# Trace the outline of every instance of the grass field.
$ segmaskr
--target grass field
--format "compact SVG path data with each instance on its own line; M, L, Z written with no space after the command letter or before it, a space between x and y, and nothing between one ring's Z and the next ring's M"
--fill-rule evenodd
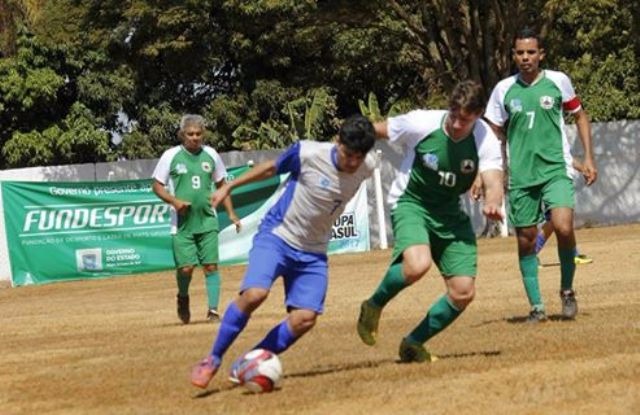
M175 314L175 284L172 272L0 290L0 415L31 414L471 414L640 414L640 225L579 230L577 234L581 250L596 259L593 264L578 266L576 281L580 310L577 320L569 323L556 318L561 309L557 292L560 279L554 240L543 250L540 282L551 321L535 326L523 322L529 309L519 275L513 238L481 240L476 300L452 326L427 344L442 359L432 364L397 364L398 342L421 318L443 289L443 283L435 270L394 300L384 311L379 342L374 348L362 345L354 330L360 302L373 290L386 268L390 251L374 251L364 254L333 256L330 260L330 285L325 312L314 329L281 357L286 375L282 390L269 394L248 396L242 388L232 388L224 376L234 358L252 345L284 315L282 285L278 281L270 298L256 313L227 356L222 369L205 392L191 387L188 377L191 366L207 353L218 325L205 322L205 293L200 271L192 284L192 325L180 325ZM222 268L224 304L231 299L239 285L244 266Z

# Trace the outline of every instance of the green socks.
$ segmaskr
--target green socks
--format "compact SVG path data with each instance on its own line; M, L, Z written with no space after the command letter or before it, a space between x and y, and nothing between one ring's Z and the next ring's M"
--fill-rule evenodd
M577 250L573 249L558 248L558 253L560 262L561 274L561 290L568 290L572 289L576 266L575 265L574 256Z
M218 307L220 295L221 280L220 275L218 271L214 271L205 275L205 281L207 292L208 300L208 304L209 308L213 308L217 309Z
M189 294L189 287L192 279L192 275L183 275L180 270L176 270L176 281L178 289L178 295L181 297L187 297Z
M407 286L402 272L402 263L393 263L388 269L383 279L369 301L374 305L380 308L382 308L403 289Z
M520 269L523 279L525 289L530 305L539 310L544 310L539 287L538 276L538 265L536 255L534 254L518 258ZM573 261L573 256L570 260Z
M409 339L422 344L437 334L453 322L462 312L453 304L451 302L447 295L442 295L431 307L426 316L408 336Z

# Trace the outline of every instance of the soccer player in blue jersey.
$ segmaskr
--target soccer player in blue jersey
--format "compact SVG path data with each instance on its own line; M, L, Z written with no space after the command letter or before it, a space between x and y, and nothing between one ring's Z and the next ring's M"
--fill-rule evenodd
M248 265L238 295L226 309L213 346L208 356L192 369L191 382L196 387L205 388L218 370L225 353L245 327L251 315L266 299L275 280L282 275L284 281L287 316L270 330L255 347L269 350L277 354L284 352L315 325L318 314L322 313L328 284L327 247L333 222L345 209L345 204L354 196L363 181L372 175L375 165L375 157L370 151L375 141L375 131L370 121L361 116L354 116L344 121L339 131L337 141L333 143L326 142L300 141L293 144L275 160L259 164L243 175L227 183L217 190L212 199L214 206L224 200L235 187L285 173L290 173L284 192L262 221L258 232L254 237ZM232 367L231 380L235 376Z

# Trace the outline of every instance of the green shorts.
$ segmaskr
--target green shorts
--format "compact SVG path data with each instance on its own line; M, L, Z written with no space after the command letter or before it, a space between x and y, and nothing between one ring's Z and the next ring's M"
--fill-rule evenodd
M475 277L477 272L477 253L476 238L468 216L461 211L451 215L442 216L429 214L423 206L408 204L398 204L391 213L392 224L395 242L392 257L392 263L400 261L403 253L409 246L426 244L430 246L432 258L442 275L446 278L454 276L468 276Z
M173 236L172 240L173 244L173 248L174 260L177 268L191 265L206 264L217 264L219 260L218 237L218 230L195 234L184 232L179 232Z
M528 227L536 225L544 220L544 210L547 210L560 207L567 207L573 209L575 204L574 198L575 194L573 182L568 176L557 176L542 184L525 188L510 189L508 194L509 208L509 221L515 227Z

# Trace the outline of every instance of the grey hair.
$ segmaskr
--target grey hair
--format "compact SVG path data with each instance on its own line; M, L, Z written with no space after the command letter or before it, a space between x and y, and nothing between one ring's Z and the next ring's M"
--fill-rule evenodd
M194 126L198 127L203 130L207 129L206 128L206 121L202 116L194 114L187 114L182 116L180 123L180 131L184 131L188 126Z

